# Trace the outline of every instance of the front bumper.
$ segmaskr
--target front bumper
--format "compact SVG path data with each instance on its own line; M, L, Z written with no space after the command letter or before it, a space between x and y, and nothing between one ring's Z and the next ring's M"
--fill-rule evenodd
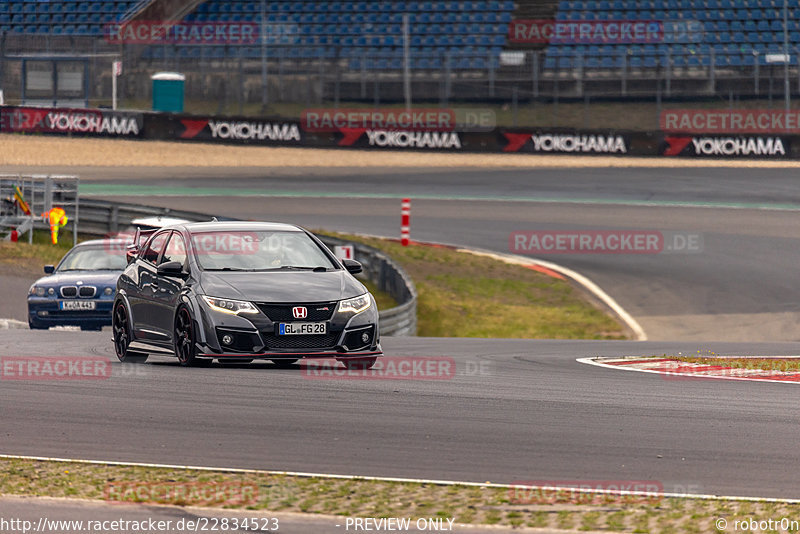
M28 316L29 324L35 327L44 328L55 326L81 326L93 328L97 327L108 326L112 325L112 315L113 299L85 299L95 301L96 310L78 311L66 311L60 309L58 299L42 297L28 297Z
M258 314L236 315L222 313L201 305L199 316L203 334L197 341L198 356L207 358L270 359L331 358L343 359L382 356L377 309L373 306L361 313L348 317L331 312L327 317L309 321L273 320L262 309ZM326 334L279 335L279 325L283 322L325 322ZM326 309L333 303L312 304L306 304L310 308Z
M384 354L379 344L376 350L353 352L326 351L318 352L295 352L291 353L283 352L266 352L249 354L245 353L225 353L221 354L213 353L200 353L197 357L206 358L237 359L247 358L248 359L264 359L277 360L284 359L289 360L302 359L335 359L339 360L346 359L359 359L364 358L379 357Z

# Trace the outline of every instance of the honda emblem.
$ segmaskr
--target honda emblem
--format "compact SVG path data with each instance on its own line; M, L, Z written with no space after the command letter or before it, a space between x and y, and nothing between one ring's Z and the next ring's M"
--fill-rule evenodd
M293 307L292 311L294 319L304 319L306 318L308 314L307 309L306 307Z

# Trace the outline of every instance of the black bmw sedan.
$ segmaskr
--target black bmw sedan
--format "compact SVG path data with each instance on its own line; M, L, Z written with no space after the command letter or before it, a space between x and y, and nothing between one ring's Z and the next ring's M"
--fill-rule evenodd
M130 256L130 262L118 280L112 318L113 339L117 356L122 362L144 362L150 353L172 351L183 366L204 365L215 359L222 363L248 363L255 359L269 359L279 365L288 365L302 358L336 358L349 368L370 368L382 353L379 341L378 312L372 296L353 275L361 271L361 264L352 260L339 261L317 237L302 228L287 224L243 222L180 223L157 231Z

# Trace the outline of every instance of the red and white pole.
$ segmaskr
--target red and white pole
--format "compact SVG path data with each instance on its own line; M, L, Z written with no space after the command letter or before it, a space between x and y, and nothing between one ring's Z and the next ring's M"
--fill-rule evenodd
M403 198L401 206L401 242L402 246L409 246L410 230L410 198Z

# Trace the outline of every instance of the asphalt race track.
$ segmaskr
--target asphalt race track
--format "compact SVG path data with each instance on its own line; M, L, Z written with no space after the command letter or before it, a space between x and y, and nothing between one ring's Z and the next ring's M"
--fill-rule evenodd
M283 371L267 363L231 368L181 368L173 358L157 357L143 365L113 364L110 378L104 380L0 381L2 412L0 447L5 454L346 474L494 482L581 480L648 480L662 483L665 491L772 497L800 497L794 470L786 468L800 462L797 385L673 378L604 369L575 362L576 357L694 352L698 345L686 343L385 338L386 356L453 357L457 373L450 379L418 380L311 379L300 366ZM0 331L0 354L43 355L59 347L64 356L113 356L109 333L21 331ZM707 347L722 354L798 354L799 344L719 344Z
M656 480L666 492L800 498L793 469L800 460L797 385L696 379L680 380L578 364L577 357L655 355L707 351L735 355L800 355L800 292L795 273L800 260L800 194L794 170L621 168L498 170L290 169L69 169L81 175L85 195L236 217L293 222L309 227L395 236L399 233L399 197L412 197L412 238L509 252L509 233L520 230L648 230L701 234L704 248L696 253L556 255L546 257L589 276L641 323L652 342L622 342L384 338L387 356L452 357L459 372L450 380L310 380L299 365L284 371L268 363L230 368L186 369L161 356L141 366L114 364L109 380L53 381L0 381L0 452L7 454L503 483L590 480ZM109 333L21 331L0 331L0 356L43 356L59 348L65 355L113 357Z
M448 242L508 253L510 232L525 230L646 230L701 235L703 249L697 253L544 255L539 257L563 264L591 278L638 320L651 340L800 341L800 286L796 282L795 270L800 261L800 189L796 187L795 169L621 168L494 170L293 169L288 171L254 169L76 169L82 177L86 194L236 217L293 222L309 227L395 236L399 234L399 197L412 197L411 239ZM143 199L136 195L152 195L156 179L159 196Z

